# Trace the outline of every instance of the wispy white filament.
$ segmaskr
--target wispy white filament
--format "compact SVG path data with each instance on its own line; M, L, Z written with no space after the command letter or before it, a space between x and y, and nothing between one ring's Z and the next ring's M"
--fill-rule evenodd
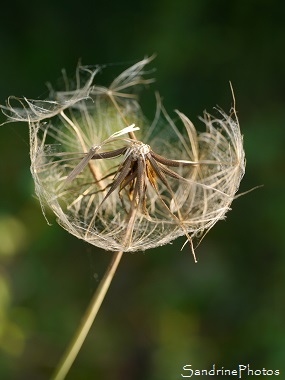
M205 233L219 220L224 218L234 198L245 170L245 163L242 139L235 109L228 115L218 109L216 118L206 113L201 121L205 124L206 132L198 133L190 120L183 114L177 111L183 130L172 120L162 106L158 107L154 123L149 123L145 120L134 90L139 86L151 83L152 79L145 78L145 66L153 58L145 58L119 75L108 88L96 84L96 75L99 69L92 71L86 68L79 68L77 74L77 88L53 93L54 98L45 101L18 99L20 107L13 108L9 99L7 106L1 108L10 121L25 121L29 123L31 168L37 194L43 207L47 205L53 210L60 225L73 235L101 248L116 251L140 251L168 243L179 236L186 234L190 240ZM140 190L145 194L145 212L138 206L130 215L130 209L137 201L132 199L131 178L130 184L120 185L108 196L108 190L117 179L116 172L133 148L134 141L142 147L131 158L144 160L150 150L172 162L172 166L161 162L157 165L166 165L166 182L148 166L144 165L145 188ZM126 146L125 154L102 159L93 155L119 150ZM89 76L85 82L81 81L81 73Z

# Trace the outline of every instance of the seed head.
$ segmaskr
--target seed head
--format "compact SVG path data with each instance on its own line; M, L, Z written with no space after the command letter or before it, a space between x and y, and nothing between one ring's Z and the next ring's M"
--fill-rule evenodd
M166 112L157 95L157 110L152 124L145 119L136 96L137 87L151 83L153 79L147 79L146 65L153 57L142 60L124 71L107 88L96 83L99 68L79 67L76 74L77 80L76 88L72 89L68 81L66 91L52 92L52 99L42 101L17 98L21 107L12 107L10 97L6 107L1 108L10 121L28 121L30 133L31 172L35 182L35 188L43 209L46 204L53 210L60 225L73 235L103 249L112 250L139 251L165 244L182 235L186 235L193 249L192 238L201 236L219 220L224 218L235 196L245 169L245 161L239 125L235 108L228 117L221 109L216 110L218 116L214 117L205 112L201 119L205 126L205 132L198 133L189 119L178 110L175 122ZM87 80L81 80L87 74ZM182 124L182 129L177 124Z

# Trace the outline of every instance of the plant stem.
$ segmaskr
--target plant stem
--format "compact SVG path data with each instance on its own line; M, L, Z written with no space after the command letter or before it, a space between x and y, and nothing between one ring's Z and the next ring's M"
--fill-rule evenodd
M51 380L63 380L66 376L78 354L90 329L95 318L103 301L112 280L117 268L123 253L123 251L115 252L113 258L106 271L104 276L100 282L90 303L83 317L79 327L74 337L61 360L54 373Z

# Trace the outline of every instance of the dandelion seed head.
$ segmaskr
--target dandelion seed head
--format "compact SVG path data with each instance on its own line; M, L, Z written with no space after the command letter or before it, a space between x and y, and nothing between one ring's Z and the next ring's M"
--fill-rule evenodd
M177 111L178 122L171 119L158 98L156 114L152 123L145 119L135 92L137 86L144 86L154 81L146 77L150 74L144 68L153 58L146 58L121 73L107 88L97 84L98 67L94 70L82 67L77 70L76 89L67 83L65 91L52 92L52 98L45 101L18 99L19 107L13 107L10 99L2 110L10 121L25 121L29 123L30 141L31 172L34 179L36 191L44 211L46 205L52 209L60 225L73 235L93 245L109 250L140 251L166 244L185 234L189 240L202 236L219 220L224 218L231 205L245 171L245 162L242 138L235 109L228 115L220 109L216 110L217 116L205 113L201 119L206 131L198 133L190 120L182 113ZM88 79L82 80L81 73Z

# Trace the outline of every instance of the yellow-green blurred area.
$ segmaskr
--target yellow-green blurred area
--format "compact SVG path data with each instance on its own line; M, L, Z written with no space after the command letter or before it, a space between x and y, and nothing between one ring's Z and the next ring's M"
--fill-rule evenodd
M75 1L22 2L16 1L1 6L0 40L0 100L2 105L9 95L44 98L49 94L45 82L57 83L63 67L72 77L79 59L85 64L121 63L108 68L108 73L98 76L98 81L110 81L117 73L147 55L158 53L154 62L156 82L150 86L153 91L159 90L170 116L176 108L188 115L195 124L203 128L197 117L206 109L211 113L217 104L228 112L233 103L229 80L233 85L247 159L247 170L239 191L244 192L258 185L262 187L235 200L225 222L221 221L210 231L197 249L198 264L194 264L189 247L180 252L185 239L176 240L173 244L142 253L125 255L90 333L68 376L67 380L180 380L183 365L191 364L193 369L210 369L214 362L219 367L234 369L240 364L281 371L280 378L284 378L285 336L285 204L284 200L285 148L285 1L248 0L116 1ZM0 380L47 380L71 338L112 255L78 240L59 227L49 211L47 217L53 226L47 225L35 196L29 168L29 142L27 125L15 123L1 126L0 134ZM151 90L142 98L150 119L156 107Z

